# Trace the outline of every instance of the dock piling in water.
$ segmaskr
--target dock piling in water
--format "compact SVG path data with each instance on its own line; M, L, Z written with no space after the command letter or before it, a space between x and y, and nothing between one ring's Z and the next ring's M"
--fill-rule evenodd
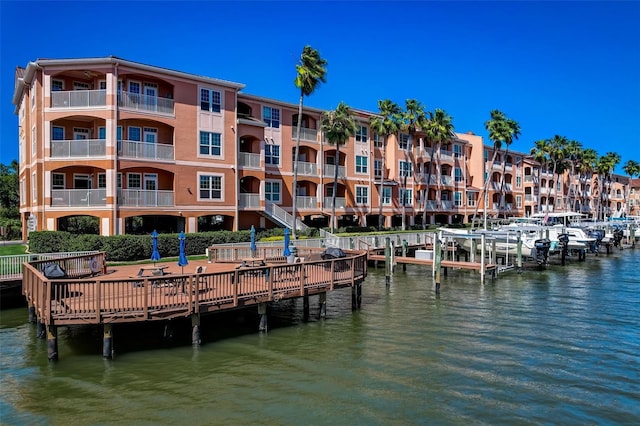
M108 359L112 359L113 355L113 341L112 324L104 324L103 329L103 358Z

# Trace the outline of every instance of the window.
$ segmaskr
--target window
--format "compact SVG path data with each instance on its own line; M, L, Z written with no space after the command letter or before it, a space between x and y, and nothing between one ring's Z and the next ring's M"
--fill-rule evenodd
M52 128L52 140L64 140L64 127L54 126Z
M155 128L151 128L145 127L143 130L144 141L147 142L152 143L156 143L157 141L157 131L159 131Z
M221 134L217 133L207 132L201 131L200 136L199 151L200 155L217 156L221 156Z
M107 86L106 82L105 80L101 80L98 82L99 86L99 90L106 90Z
M516 198L516 206L517 208L521 208L522 206L522 197L521 195L517 195Z
M62 80L58 80L52 79L51 82L51 90L54 91L63 91L64 89L64 81Z
M140 189L142 186L141 174L139 173L128 173L127 176L127 188L132 189Z
M89 84L84 82L74 82L73 84L74 90L89 90L90 88Z
M65 174L61 173L52 173L52 189L56 190L65 189Z
M484 152L484 161L487 162L488 160L488 150L485 149Z
M473 192L471 192L467 194L467 205L470 207L474 207L475 205L475 197Z
M281 201L281 181L265 181L265 200L277 203Z
M104 173L100 173L97 175L98 181L98 188L105 188L107 187L106 182L106 174Z
M368 204L368 192L369 188L366 186L356 186L355 188L356 192L355 202L359 205L364 205Z
M106 128L104 127L98 127L98 139L106 139Z
M462 200L462 192L458 191L457 191L455 192L454 193L454 204L456 207L460 207L463 205Z
M33 201L36 201L37 199L37 185L36 172L32 173L32 177L31 181L32 187L32 197Z
M413 204L413 190L409 189L402 189L402 187L399 191L399 201L400 205L408 206L412 206Z
M516 176L516 186L517 188L521 188L522 186L522 177L520 176Z
M36 128L34 125L31 130L31 155L34 156L36 155L37 146L36 133Z
M384 142L384 138L376 133L373 134L374 147L379 148L383 148Z
M128 140L133 141L142 141L141 127L128 127Z
M264 106L263 107L263 120L267 125L268 127L275 128L280 128L280 109Z
M463 182L464 180L462 170L463 169L455 167L457 168L454 169L455 178L455 182Z
M200 175L199 198L201 199L218 200L222 200L222 176L216 175Z
M221 92L214 90L206 89L201 87L200 94L200 107L202 111L217 112L221 112Z
M265 145L265 164L278 165L280 164L280 145Z
M122 173L118 173L117 176L117 188L122 188Z
M30 93L31 107L33 108L35 105L35 97L36 89L34 84L30 89Z
M130 80L128 84L129 90L128 88L129 93L141 94L141 86L140 82L131 81Z
M382 160L378 159L375 159L374 162L374 176L377 180L378 179L382 178Z
M387 186L383 188L383 205L389 205L391 204L392 188Z
M368 142L368 128L364 126L360 125L357 125L356 128L355 137L355 141L358 142L364 143Z
M364 156L358 156L357 154L356 159L356 167L355 169L356 173L368 174L368 157Z
M83 128L74 128L73 130L74 136L74 140L84 140L89 139L89 135L90 133L89 129Z
M454 158L455 157L461 157L462 155L462 146L458 144L454 144L453 147Z
M409 147L409 135L405 133L400 133L399 138L399 148L402 149L407 150Z
M412 177L412 170L411 163L409 162L404 161L400 161L399 166L399 176L402 177Z

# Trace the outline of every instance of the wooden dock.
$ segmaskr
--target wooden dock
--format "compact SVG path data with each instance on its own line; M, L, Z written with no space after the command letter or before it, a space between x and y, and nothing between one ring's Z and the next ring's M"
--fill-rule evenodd
M361 285L367 274L367 251L348 251L345 258L287 263L279 248L274 251L276 262L266 256L264 266L244 266L239 262L209 263L205 260L189 263L189 272L182 273L182 269L175 263L159 262L152 269L163 273L138 276L141 265L106 267L104 253L24 263L22 292L29 304L30 319L38 324L39 334L46 335L49 342L49 359L57 359L57 326L70 326L84 324L104 325L103 357L111 358L112 324L157 321L175 318L191 318L194 344L199 343L200 316L222 311L257 306L261 319L260 329L266 330L266 303L320 294L321 302L326 302L326 293L338 289L348 287L352 288L352 309L359 307L361 299ZM59 278L46 278L45 267L56 264L62 267L67 276ZM321 249L298 249L299 254L307 259L318 258ZM197 267L206 267L205 271Z
M440 263L443 268L459 269L480 271L482 267L482 263L474 262L457 261L447 260L442 260ZM393 261L399 264L408 264L429 266L433 267L434 261L433 259L421 259L413 257L393 256ZM370 261L378 261L385 262L385 256L377 254L370 254L368 257ZM498 267L494 264L485 264L485 271L493 272Z

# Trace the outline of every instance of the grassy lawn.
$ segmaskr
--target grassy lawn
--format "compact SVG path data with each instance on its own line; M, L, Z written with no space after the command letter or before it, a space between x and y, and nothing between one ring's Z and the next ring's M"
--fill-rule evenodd
M1 243L0 244L0 256L8 255L12 255L25 254L26 252L26 246L21 244L16 244L8 245Z

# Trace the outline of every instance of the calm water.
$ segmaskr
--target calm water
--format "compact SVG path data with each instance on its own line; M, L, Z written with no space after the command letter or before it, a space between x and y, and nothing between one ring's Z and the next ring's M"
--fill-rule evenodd
M108 362L101 358L101 332L92 327L59 330L60 362L47 362L45 341L35 339L35 326L28 324L26 308L1 312L0 326L0 419L2 424L192 424L332 424L634 424L640 423L640 250L626 250L611 256L589 257L587 262L538 272L508 273L482 286L476 273L454 273L443 279L441 294L436 298L428 272L419 266L397 271L389 288L384 285L384 269L372 270L363 287L363 309L352 314L349 290L328 295L327 319L302 322L302 303L283 303L271 310L269 334L257 334L257 319L253 314L215 317L203 321L203 346L191 348L189 324L175 323L173 341L164 340L162 327L115 328L116 359ZM311 298L312 311L317 305L317 298Z

